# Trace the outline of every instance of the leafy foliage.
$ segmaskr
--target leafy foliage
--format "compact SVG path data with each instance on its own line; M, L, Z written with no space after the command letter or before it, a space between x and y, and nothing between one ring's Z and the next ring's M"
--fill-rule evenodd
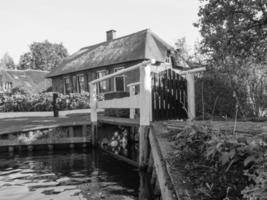
M52 93L44 93L33 95L31 95L23 93L17 93L17 92L12 95L8 96L7 95L3 96L0 97L0 112L19 112L42 111L51 111L53 110L52 99ZM65 110L80 109L89 108L89 94L85 93L87 94L74 94L64 95L60 94L58 99L57 100L57 106L59 110Z
M30 52L24 53L26 54L21 55L18 67L20 69L33 69L49 71L58 66L58 65L68 54L67 50L63 45L62 43L59 44L55 43L51 43L47 40L43 42L35 42L30 45Z
M248 100L239 105L245 114L245 112L250 113L254 116L259 116L263 113L266 96L263 95L267 77L266 58L267 48L266 50L267 39L266 41L267 35L266 27L267 21L267 5L265 1L261 0L236 0L238 1L231 0L227 1L215 0L199 0L203 3L198 13L199 17L199 22L195 25L198 27L203 38L201 42L201 50L207 57L207 62L214 74L220 74L225 78L225 82L230 84L238 99L245 97Z
M267 167L266 169L267 161L266 155L267 151L267 132L259 135L239 135L230 133L214 132L208 127L201 127L191 126L178 133L175 137L175 145L176 149L175 154L175 164L184 163L185 175L193 185L194 192L198 199L207 200L221 199L228 200L234 199L263 200L267 198Z
M15 66L13 58L7 53L3 54L5 55L0 59L0 70L1 68L4 69L15 69Z
M20 56L19 64L18 65L18 69L21 70L30 69L34 69L33 62L33 58L31 52L27 52Z

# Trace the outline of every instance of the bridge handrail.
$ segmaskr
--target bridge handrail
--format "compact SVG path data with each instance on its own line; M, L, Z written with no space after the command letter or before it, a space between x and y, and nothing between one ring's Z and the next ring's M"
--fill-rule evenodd
M141 63L125 69L120 70L111 74L109 74L100 78L94 80L88 83L91 84L95 84L104 80L115 77L119 75L123 74L127 72L132 71L136 69L138 69L142 67L145 67L146 65L151 63L151 61L145 61Z

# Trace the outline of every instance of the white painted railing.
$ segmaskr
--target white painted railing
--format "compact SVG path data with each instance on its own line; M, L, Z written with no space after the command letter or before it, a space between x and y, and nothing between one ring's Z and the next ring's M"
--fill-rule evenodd
M130 118L134 118L135 113L135 109L140 109L140 125L148 126L152 120L152 98L151 94L152 90L151 72L159 73L165 70L170 69L176 73L181 75L185 77L187 81L187 88L188 114L188 118L191 119L195 118L195 96L194 77L194 73L200 72L205 70L205 68L192 69L185 71L181 71L177 69L173 69L170 64L153 65L153 61L144 61L144 62L108 75L92 81L89 83L90 87L90 95L91 117L91 121L96 124L97 120L97 109L116 108L130 108ZM139 77L140 78L139 82L132 83L128 84L130 96L117 99L106 100L100 101L97 100L97 85L101 82L132 71L139 69L140 74ZM136 94L135 89L139 84L140 90L139 94Z
M135 109L140 109L140 125L149 125L152 119L151 92L151 75L150 77L151 69L151 61L146 61L141 63L125 69L116 72L100 78L92 81L89 83L90 87L90 95L91 117L92 123L97 122L97 109L116 108L128 108L132 111L130 117L133 118L134 114L133 113ZM128 85L129 87L130 96L117 99L115 99L100 101L97 100L97 84L105 80L110 79L115 77L127 73L125 72L130 72L139 68L140 76L140 83L132 83ZM136 95L133 89L136 85L140 85L140 93Z

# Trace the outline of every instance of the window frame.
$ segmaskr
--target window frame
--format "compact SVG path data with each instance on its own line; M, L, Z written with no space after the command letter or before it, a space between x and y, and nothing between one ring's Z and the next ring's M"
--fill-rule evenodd
M114 92L125 92L126 91L125 80L125 75L117 75L119 76L115 76L114 79ZM117 91L116 88L116 78L118 77L122 77L123 79L123 91ZM113 71L114 73L121 70L125 69L125 67L117 67L113 69Z
M70 76L68 75L69 76L65 76L63 77L64 85L64 94L68 94L71 93L72 88L71 85L71 81L72 81ZM68 93L66 86L66 81L68 78L69 82L70 92Z
M76 77L77 83L77 93L82 93L86 92L86 88L84 87L86 87L85 83L86 85L85 80L86 82L85 74L84 73L80 73L76 75L77 79ZM83 79L83 89L81 86L80 82L80 78L82 75Z

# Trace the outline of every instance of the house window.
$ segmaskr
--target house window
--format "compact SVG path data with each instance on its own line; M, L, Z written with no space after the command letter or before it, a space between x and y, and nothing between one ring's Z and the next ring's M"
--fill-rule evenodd
M85 79L84 74L79 74L77 77L77 90L80 94L81 93L85 92Z
M108 91L109 87L108 80L106 80L99 82L98 87L98 89L99 93L103 93ZM97 76L97 80L99 78L105 77L104 76L108 75L108 71L106 70L101 70L103 71L98 71L96 72Z
M71 81L69 75L68 77L64 77L64 94L68 94L71 93L72 88L71 87Z
M12 88L13 84L12 86L12 82L5 82L4 86L4 90L8 92L10 92Z
M124 81L125 77L122 75L118 75L120 76L116 76L114 79L114 91L125 91L125 79ZM115 72L119 71L125 68L123 67L119 67L121 68L115 68L114 71Z
M72 81L73 89L73 93L77 93L77 76L75 75L73 76L72 77Z

